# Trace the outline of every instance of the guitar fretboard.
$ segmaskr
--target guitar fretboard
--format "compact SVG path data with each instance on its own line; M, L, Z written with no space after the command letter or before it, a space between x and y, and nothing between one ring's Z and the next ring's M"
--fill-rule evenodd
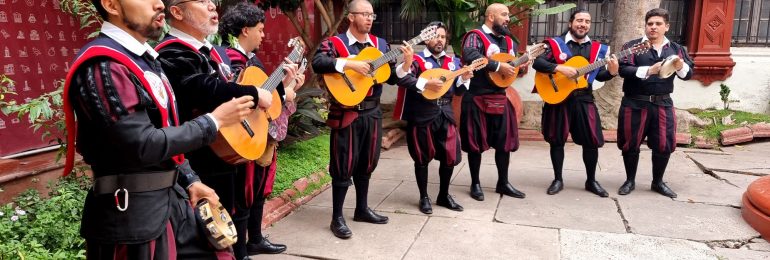
M399 56L403 54L400 49L401 48L396 48L383 55L377 59L369 63L373 72L375 70ZM407 45L412 46L421 42L424 40L421 36L416 36L407 42Z
M586 74L606 65L608 61L605 59L600 59L589 65L577 69L578 75L579 76L585 75ZM615 54L618 58L619 59L625 58L627 56L632 54L634 48L632 47L633 48L626 49L619 52Z
M279 65L274 71L268 78L265 82L262 88L270 92L276 89L277 86L282 82L286 75L282 67L287 63L284 61L279 64ZM288 56L288 59L295 62L299 60L304 49L300 46L296 46L293 50Z

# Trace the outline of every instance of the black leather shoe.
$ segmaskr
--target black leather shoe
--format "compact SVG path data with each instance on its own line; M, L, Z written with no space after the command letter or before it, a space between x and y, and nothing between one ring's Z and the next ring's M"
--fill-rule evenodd
M457 204L453 199L451 195L447 195L445 196L439 196L437 199L436 204L440 206L442 206L454 211L463 211L464 209L461 205Z
M352 232L348 227L345 222L344 217L340 216L340 217L333 218L331 223L330 225L330 229L335 236L339 238L346 239L350 238L352 236Z
M484 201L484 194L480 185L481 184L476 184L471 186L470 194L472 198L478 201Z
M246 244L246 248L248 255L265 254L278 254L283 252L288 248L284 245L280 244L274 244L270 242L267 238L262 238L260 242L254 243L250 241Z
M670 189L664 182L661 182L657 184L653 183L651 186L652 190L657 192L665 196L672 198L676 198L677 194Z
M388 223L388 217L386 216L380 215L376 213L375 213L372 209L368 208L362 211L358 210L355 211L353 220L359 222L366 222L376 224L384 224Z
M563 188L563 182L560 180L553 180L553 181L549 187L548 186L547 193L549 195L553 195L559 193Z
M432 214L432 208L431 204L430 199L429 197L422 197L419 202L419 206L420 212L421 212L425 214Z
M635 182L633 181L627 181L619 188L618 193L620 195L626 195L631 193L635 188Z
M586 182L585 185L585 190L589 191L601 197L608 197L609 194L601 186L597 181L594 181L590 182Z
M522 192L521 192L516 189L509 183L502 184L498 183L496 188L496 192L507 196L524 199L526 195Z

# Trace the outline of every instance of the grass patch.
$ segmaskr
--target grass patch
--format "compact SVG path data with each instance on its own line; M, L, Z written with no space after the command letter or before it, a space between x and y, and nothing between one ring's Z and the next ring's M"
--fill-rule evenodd
M325 169L329 161L329 142L330 138L329 134L323 134L316 137L289 145L279 147L278 151L277 166L277 171L272 196L278 196L287 189L291 188L294 181Z
M690 133L694 136L703 136L711 140L718 140L720 131L741 127L743 122L750 124L762 122L770 122L770 115L753 113L733 110L698 110L694 109L689 111L701 119L706 119L717 122L716 124L712 123L704 127L693 126ZM734 125L722 125L722 118L732 113Z

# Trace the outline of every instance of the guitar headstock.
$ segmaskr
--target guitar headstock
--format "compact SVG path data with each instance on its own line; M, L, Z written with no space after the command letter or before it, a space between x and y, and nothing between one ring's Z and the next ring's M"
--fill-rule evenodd
M288 41L287 46L290 47L294 48L293 51L295 51L300 54L303 54L304 52L305 45L300 36L292 38Z
M418 44L424 41L427 41L436 37L437 37L437 29L438 27L434 25L426 27L422 30L421 31L419 35L413 38L406 43L411 46L414 45Z
M650 41L648 40L647 40L633 46L630 48L629 49L630 52L634 54L638 54L643 53L647 51L652 48L652 45Z
M478 70L484 67L488 64L488 59L484 58L480 58L475 60L465 67L468 68L469 68L473 70Z
M529 49L528 52L530 57L536 57L541 55L546 51L547 47L548 46L544 43L538 43Z

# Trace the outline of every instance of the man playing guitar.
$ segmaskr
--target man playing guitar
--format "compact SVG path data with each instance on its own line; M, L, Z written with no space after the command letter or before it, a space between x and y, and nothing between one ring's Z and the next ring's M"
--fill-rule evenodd
M378 224L387 224L388 217L380 215L369 208L367 201L370 177L377 165L380 153L382 134L382 114L379 104L382 88L382 84L376 84L371 89L364 100L356 106L346 107L333 100L330 106L327 124L331 129L329 172L332 178L333 210L330 228L335 236L345 239L352 237L352 233L348 227L342 214L344 200L349 186L354 183L356 194L356 207L353 220ZM384 54L390 50L389 44L383 39L370 34L372 23L376 18L371 3L365 0L355 0L350 2L347 18L350 24L346 33L331 37L322 42L312 62L313 71L320 74L333 73L343 73L345 69L351 69L363 75L369 74L371 69L369 64L363 61L347 60L343 58L357 54L367 47L374 47ZM386 83L395 84L398 78L395 73L406 74L401 68L395 69L394 62L390 62L391 74ZM412 59L412 48L407 46L401 48L404 60Z
M592 93L592 82L594 78L603 82L611 79L618 74L618 61L614 58L609 58L607 68L603 67L592 73L585 74L589 82L588 88L575 90L566 100L558 104L552 104L544 103L542 110L542 133L545 139L550 145L550 154L554 172L554 180L547 190L548 195L554 195L563 189L562 173L564 157L564 145L570 133L575 143L582 146L587 179L585 183L585 189L601 197L607 197L608 194L595 179L598 156L598 148L604 145L604 141L599 114ZM562 64L572 56L581 56L592 62L600 58L604 58L609 51L607 46L595 41L591 41L587 35L591 26L591 15L587 10L581 9L571 14L568 32L564 35L550 38L545 41L551 46L545 54L538 57L533 64L533 68L538 72L551 73L559 72L569 77L577 76L577 69Z

